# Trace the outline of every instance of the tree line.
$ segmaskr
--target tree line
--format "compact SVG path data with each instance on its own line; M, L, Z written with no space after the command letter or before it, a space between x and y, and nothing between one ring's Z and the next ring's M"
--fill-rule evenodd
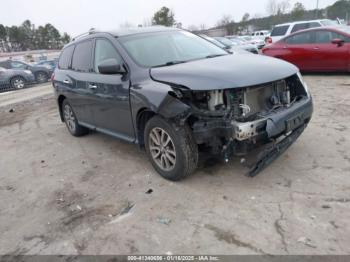
M233 34L246 33L251 27L255 30L271 29L274 25L288 22L305 20L322 19L342 19L348 22L350 18L350 0L339 0L332 5L322 9L307 10L301 2L296 2L292 7L289 0L270 0L265 8L270 16L262 17L255 14L252 18L249 13L245 13L240 22L235 22L230 16L224 15L218 22L215 28L225 28L228 34Z
M225 28L228 34L235 34L246 33L252 29L254 30L271 29L274 25L287 22L304 20L321 19L325 18L334 19L343 19L349 22L350 16L350 0L337 0L334 4L323 9L306 10L305 6L302 3L298 2L291 6L290 0L269 0L267 4L266 9L268 16L264 17L258 14L252 15L248 13L245 13L240 21L235 22L230 15L223 15L218 21L214 29L219 28ZM151 21L153 25L176 26L181 27L181 22L176 21L174 12L167 7L163 7L153 15ZM189 25L187 29L191 31L198 31L207 29L206 24L200 24L199 26L193 25Z
M61 49L64 45L70 41L70 36L66 33L61 34L52 24L48 23L43 26L39 26L37 27L28 20L26 20L19 26L5 26L0 23L0 52L4 52L25 51L29 50L52 49Z

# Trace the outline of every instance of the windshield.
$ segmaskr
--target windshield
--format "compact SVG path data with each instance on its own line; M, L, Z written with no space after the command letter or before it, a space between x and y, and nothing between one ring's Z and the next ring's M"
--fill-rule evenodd
M321 23L323 26L328 26L335 25L339 24L335 21L331 20L322 20Z
M228 39L224 37L216 37L215 39L222 43L223 44L228 47L234 46L235 44L235 43Z
M217 40L213 38L206 36L204 36L202 37L214 44L220 47L221 48L225 48L226 46Z
M169 31L165 32L161 32L128 36L117 38L121 43L128 53L137 64L146 67L152 67L169 65L186 62L193 60L201 59L223 55L227 55L228 53L222 49L208 41L194 34L184 31Z

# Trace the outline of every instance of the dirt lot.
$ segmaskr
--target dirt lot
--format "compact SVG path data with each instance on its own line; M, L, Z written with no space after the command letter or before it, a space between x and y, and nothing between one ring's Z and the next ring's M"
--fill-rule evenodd
M96 133L80 138L73 138L60 121L52 94L14 105L0 107L0 254L127 254L131 253L214 254L350 254L350 75L310 75L305 77L313 94L315 105L315 112L311 123L299 140L283 155L257 177L252 179L244 176L246 170L239 165L238 160L227 163L209 163L188 179L178 183L168 182L155 173L143 152L136 146ZM11 114L9 108L15 108Z

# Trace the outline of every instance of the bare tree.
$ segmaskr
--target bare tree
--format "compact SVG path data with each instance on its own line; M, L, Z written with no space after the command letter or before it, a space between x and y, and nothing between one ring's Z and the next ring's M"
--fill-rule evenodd
M290 4L289 0L284 0L280 1L274 0L269 0L269 1L266 7L267 11L270 15L280 15L285 13L289 10L290 6Z
M143 20L143 24L142 22L143 27L147 27L152 26L152 19L150 18L146 18Z
M268 13L268 14L272 15L276 15L278 11L278 4L277 0L269 0L267 4L266 9Z
M287 13L290 7L290 3L289 0L284 0L278 3L278 14L283 14Z
M233 22L233 20L231 16L229 15L223 15L221 19L217 22L217 26L225 26Z

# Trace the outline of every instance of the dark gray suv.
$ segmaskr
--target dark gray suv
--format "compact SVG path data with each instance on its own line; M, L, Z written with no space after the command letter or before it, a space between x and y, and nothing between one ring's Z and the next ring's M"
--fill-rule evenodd
M312 99L298 70L295 66L280 60L263 56L240 54L231 54L204 39L189 32L173 28L151 27L115 32L91 32L74 40L64 48L60 56L58 66L54 72L53 81L61 119L65 122L70 133L75 136L81 136L87 134L89 130L96 130L144 147L153 167L164 177L171 180L179 180L191 174L197 168L199 152L219 156L228 161L232 155L244 157L244 163L251 168L248 174L254 176L290 146L304 130L312 116Z

